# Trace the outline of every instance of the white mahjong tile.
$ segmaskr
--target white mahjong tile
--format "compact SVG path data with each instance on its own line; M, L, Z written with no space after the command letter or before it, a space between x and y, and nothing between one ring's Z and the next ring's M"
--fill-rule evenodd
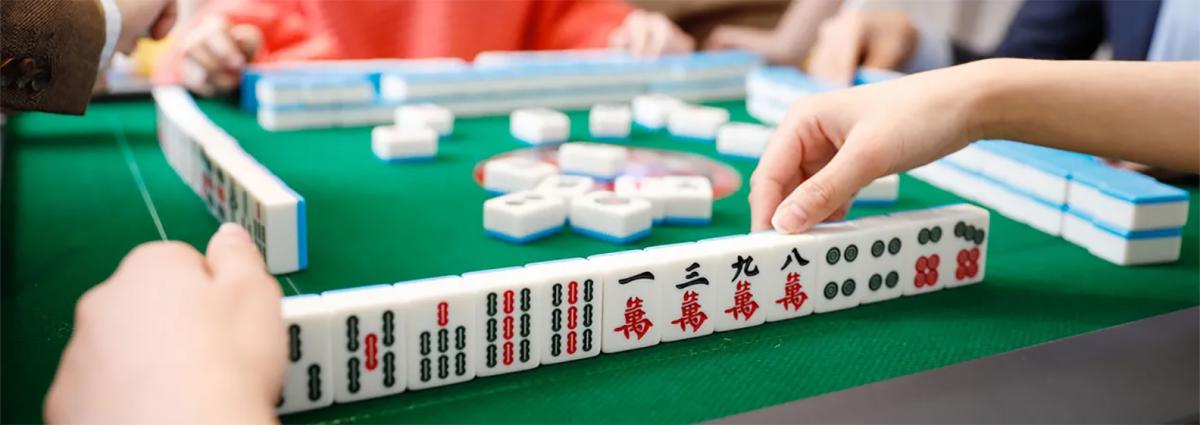
M765 322L766 316L762 306L769 301L764 297L763 288L768 285L762 272L763 263L762 259L770 255L770 246L753 240L747 234L702 240L699 248L716 256L718 268L709 275L714 285L712 290L715 296L717 314L713 318L715 331L719 332L759 325Z
M715 297L714 284L711 280L712 274L722 267L718 256L711 254L695 243L683 243L646 248L645 253L657 259L661 272L655 276L662 280L659 284L662 306L657 322L662 324L661 333L662 342L667 342L703 336L714 332L714 318L722 313L717 308L718 303Z
M540 347L540 360L542 365L577 360L598 355L601 350L601 317L603 281L599 270L593 267L591 262L580 258L528 264L525 269L539 282L535 287L534 299L539 316L535 317L535 335L537 339L535 346Z
M523 108L513 111L510 117L510 131L512 136L518 140L531 145L555 144L564 142L569 138L570 126L569 117L564 113L546 108Z
M719 128L716 138L716 149L720 154L749 158L759 158L764 151L773 132L772 128L757 124L741 123L728 123Z
M647 129L656 130L664 128L672 111L685 105L683 101L670 96L659 94L637 95L632 102L632 110L635 122L640 126Z
M435 130L440 137L447 137L453 133L454 123L454 114L448 109L440 105L425 103L427 104L412 104L399 106L394 111L394 120L396 125L401 127L408 126L427 126Z
M622 172L629 153L628 148L609 144L581 142L570 142L560 146L558 152L558 165L563 173L590 176L598 179L611 180L617 177Z
M947 276L947 287L953 287L977 283L983 280L985 274L989 223L989 212L985 209L967 204L959 204L943 209L952 216L948 237L953 257L944 258L953 262L954 271L952 275Z
M483 224L486 234L512 243L524 243L547 237L562 230L567 217L567 205L562 198L534 191L518 191L484 201L484 217Z
M816 236L807 234L785 235L770 231L750 235L769 247L766 255L759 258L762 269L761 286L758 292L764 301L761 305L766 315L766 321L776 321L809 315L814 311L815 297L820 296L821 283L820 272L823 254L819 240Z
M660 278L661 273L654 273L660 266L653 256L639 250L592 256L588 258L594 268L600 271L604 287L602 291L602 352L611 353L657 345L661 339L661 328L666 325L656 320L658 311L661 307Z
M536 318L544 316L537 309L535 302L535 287L541 282L520 266L502 269L483 271L464 274L462 279L475 291L474 300L477 332L474 340L478 349L474 358L476 374L481 377L521 371L539 366L539 349L535 335L539 324Z
M902 261L906 246L901 237L906 226L903 221L885 215L865 218L852 221L851 224L861 229L866 244L861 247L860 256L862 260L859 266L867 270L868 275L865 281L861 283L858 289L862 294L860 302L864 304L893 299L903 295L903 282L912 282L914 270Z
M650 202L652 210L652 218L654 223L660 223L665 217L665 206L668 193L660 177L641 177L635 176L623 175L616 178L613 185L613 192L620 196L635 197L644 199Z
M659 189L664 193L663 206L664 221L669 224L704 225L711 223L713 203L713 191L711 183L707 177L701 176L665 176L660 179Z
M553 175L542 180L534 190L537 192L560 198L569 207L573 199L595 190L595 179L585 176L563 175Z
M329 321L333 344L332 349L335 401L340 403L378 397L403 392L405 388L404 335L404 304L390 285L374 285L365 287L325 292L322 297L330 308Z
M952 236L952 227L947 225L949 220L931 210L919 210L890 214L892 218L902 220L904 224L901 238L903 249L900 258L905 271L912 272L912 278L900 282L905 296L918 295L942 289L954 274L953 258L949 258L951 248L949 240Z
M329 308L319 295L302 295L283 298L281 305L283 320L287 335L287 375L277 410L281 414L314 409L331 405L334 399L334 394L331 376L332 363L330 346L333 339L328 318Z
M531 158L516 156L510 156L486 161L484 166L483 177L485 190L496 193L506 193L534 189L539 183L545 179L558 174L559 170L556 166Z
M817 260L822 262L819 283L815 294L814 313L823 313L856 307L860 302L864 288L870 275L866 259L869 255L866 248L869 244L864 233L858 228L847 222L837 222L817 225L807 233L817 237L821 251Z
M472 357L478 349L473 339L478 330L474 317L474 291L464 283L462 278L455 276L447 276L420 280L403 282L393 285L394 290L404 302L405 342L405 362L408 373L408 389L417 390L468 381L476 376Z
M574 232L590 237L618 244L630 243L648 236L652 228L653 214L651 203L645 199L623 196L607 191L595 191L574 199L571 205L569 219Z
M589 128L592 138L606 139L625 138L629 136L631 128L631 110L629 104L597 104L590 109L589 118Z

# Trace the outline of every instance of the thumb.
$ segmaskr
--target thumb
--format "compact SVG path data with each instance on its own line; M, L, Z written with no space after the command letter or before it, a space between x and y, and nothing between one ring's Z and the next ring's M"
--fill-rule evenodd
M851 201L856 192L882 174L882 162L870 160L874 155L867 155L863 148L857 148L862 142L854 142L852 133L841 150L822 168L798 186L780 205L773 216L771 221L774 228L783 233L795 233L802 232L823 221L841 212Z
M265 264L262 256L248 232L236 223L224 223L212 237L206 249L206 261L211 272L218 282L238 282L265 275Z

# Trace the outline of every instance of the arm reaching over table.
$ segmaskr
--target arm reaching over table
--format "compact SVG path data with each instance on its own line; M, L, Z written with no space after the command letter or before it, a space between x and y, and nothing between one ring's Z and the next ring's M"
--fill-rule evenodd
M74 329L45 402L45 420L57 423L275 423L275 407L285 374L285 337L280 308L281 288L266 272L262 257L246 232L235 224L224 224L212 238L204 255L180 242L145 243L128 254L110 278L82 295L76 306Z
M924 165L980 139L1007 139L1138 162L1170 169L1196 172L1200 167L1200 62L1061 62L1007 59L992 59L807 98L793 106L775 133L750 181L752 226L755 230L772 228L787 233L801 232L822 221L843 215L856 192L875 178Z

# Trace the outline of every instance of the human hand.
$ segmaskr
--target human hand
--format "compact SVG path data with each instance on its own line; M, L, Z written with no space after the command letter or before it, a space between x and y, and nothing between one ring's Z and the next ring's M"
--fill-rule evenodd
M177 8L176 0L114 0L121 15L121 32L114 49L124 53L130 53L136 45L136 39L144 34L148 33L153 39L159 39L166 36L175 23Z
M724 25L716 28L705 42L705 48L710 50L731 49L740 49L752 51L762 56L768 63L800 67L803 63L805 54L808 46L797 40L789 40L784 33L780 31L765 30L751 27L730 25Z
M856 192L878 177L914 168L956 151L977 138L972 119L976 100L970 88L983 83L975 65L965 65L808 97L796 102L775 132L750 180L750 201L753 231L773 228L784 233L801 232L824 220L844 217Z
M181 72L181 80L187 88L198 94L206 96L228 93L240 84L240 74L262 44L262 31L257 27L249 24L229 25L225 19L217 16L210 16L185 35L182 44L184 56Z
M695 41L663 14L638 9L629 13L621 25L610 34L609 41L610 46L625 49L635 56L644 57L656 57L664 54L675 53L684 53L693 51L695 47Z
M918 30L907 15L900 12L877 11L873 12L848 12L842 13L824 22L810 56L807 71L815 77L833 84L844 86L852 84L856 68L860 66L893 70L897 69L906 63L916 48L918 37Z
M275 421L274 409L285 374L285 336L280 309L281 288L266 272L263 259L247 233L235 224L224 224L209 242L206 256L180 242L156 242L140 245L127 255L110 278L85 293L76 304L75 327L46 400L45 417L48 422L129 423L263 423Z

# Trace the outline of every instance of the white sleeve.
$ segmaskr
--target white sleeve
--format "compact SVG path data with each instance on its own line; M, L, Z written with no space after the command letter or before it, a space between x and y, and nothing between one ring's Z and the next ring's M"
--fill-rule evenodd
M120 11L115 0L99 0L103 10L105 22L106 38L101 53L99 62L102 67L106 65L111 58L121 31L122 25L122 19Z
M954 61L951 43L948 37L936 31L932 31L922 28L918 28L918 39L912 55L901 70L907 73L914 73L952 66Z

